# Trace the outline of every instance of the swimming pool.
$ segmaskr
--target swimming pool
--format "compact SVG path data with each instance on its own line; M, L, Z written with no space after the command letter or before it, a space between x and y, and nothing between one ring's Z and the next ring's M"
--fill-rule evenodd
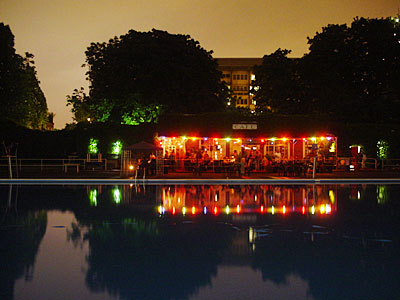
M94 182L84 185L37 184L25 185L0 185L1 204L0 259L1 299L222 299L399 299L400 267L399 251L400 205L400 184L368 184L364 182L353 184L224 184L220 185L186 184L151 185Z

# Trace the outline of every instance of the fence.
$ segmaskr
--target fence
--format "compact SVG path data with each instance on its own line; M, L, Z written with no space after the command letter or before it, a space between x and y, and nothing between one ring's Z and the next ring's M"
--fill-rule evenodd
M67 173L68 167L75 168L78 173L80 168L87 169L91 168L102 169L107 170L108 164L107 159L103 159L100 161L75 158L57 159L17 159L13 158L11 161L13 170L20 171L24 169L38 169L41 171L49 170L53 170L60 169ZM2 157L0 160L0 167L9 167L9 161L7 157Z

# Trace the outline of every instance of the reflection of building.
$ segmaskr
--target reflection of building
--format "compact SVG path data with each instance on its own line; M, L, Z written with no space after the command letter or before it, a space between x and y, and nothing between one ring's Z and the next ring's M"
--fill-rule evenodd
M218 65L218 69L223 73L223 78L222 80L226 83L232 94L232 98L236 104L236 108L237 107L247 108L254 111L255 105L253 100L253 96L251 92L252 87L252 83L255 79L254 72L254 65L262 65L262 58L217 58Z
M205 214L222 214L231 215L234 217L243 214L284 214L297 213L307 215L326 215L335 212L337 203L336 199L337 195L336 187L324 185L308 186L298 186L292 187L288 186L268 185L237 185L233 186L217 185L208 186L200 185L182 186L184 185L178 185L174 186L162 186L162 198L158 213L162 214L166 213L190 215Z

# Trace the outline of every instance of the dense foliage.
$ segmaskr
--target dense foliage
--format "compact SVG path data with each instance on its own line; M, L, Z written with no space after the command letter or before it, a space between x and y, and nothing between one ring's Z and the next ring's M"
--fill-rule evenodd
M356 18L350 26L345 25L329 25L313 37L308 39L310 52L300 59L291 59L287 57L289 51L279 49L273 54L264 56L263 65L256 69L256 80L255 85L261 87L256 93L258 109L284 113L304 113L330 115L337 119L349 121L355 120L370 121L399 121L398 112L400 108L400 25L397 19L388 18L384 19L374 19Z
M49 118L46 100L44 95L39 85L33 59L33 55L26 52L24 57L16 54L14 46L14 37L8 25L0 24L0 118L3 120L9 120L26 127L34 129L42 129L46 128Z
M139 32L131 30L125 35L111 39L106 43L92 43L86 52L88 70L87 75L90 82L89 97L78 90L66 100L72 105L76 121L81 121L89 117L96 121L110 121L134 125L144 122L153 122L162 111L170 112L191 113L215 111L224 109L224 86L220 81L221 74L217 69L217 64L209 52L203 49L200 44L188 35L172 34L154 29L149 32Z

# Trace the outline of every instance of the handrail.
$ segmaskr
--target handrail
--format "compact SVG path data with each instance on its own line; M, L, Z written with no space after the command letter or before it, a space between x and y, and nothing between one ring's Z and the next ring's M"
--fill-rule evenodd
M106 171L107 169L107 159L102 158L102 161L96 161L92 160L88 161L87 159L77 158L52 158L48 159L42 158L18 158L16 161L16 165L20 171L24 167L40 167L41 172L45 167L60 167L64 168L65 164L72 163L76 163L82 165L86 167L87 163L99 163L104 164ZM0 158L0 166L8 166L7 158Z

